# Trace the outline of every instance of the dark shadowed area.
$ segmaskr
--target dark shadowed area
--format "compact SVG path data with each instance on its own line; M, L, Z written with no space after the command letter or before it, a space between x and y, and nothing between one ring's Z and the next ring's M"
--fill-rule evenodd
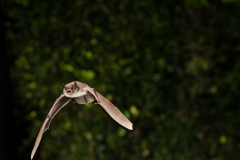
M67 0L50 1L46 0L37 1L23 0L9 0L3 2L5 30L10 78L11 83L7 87L12 96L10 102L14 108L10 108L15 118L12 122L14 127L15 133L14 139L17 146L16 156L20 159L30 159L31 151L40 128L52 104L62 91L61 82L65 84L75 80L83 82L94 88L119 108L133 124L133 131L125 130L108 116L99 105L90 104L84 105L69 103L56 115L51 124L50 129L45 132L34 159L39 160L53 159L62 160L138 160L142 159L161 160L235 160L240 159L240 61L240 2L236 0L182 0L140 1Z

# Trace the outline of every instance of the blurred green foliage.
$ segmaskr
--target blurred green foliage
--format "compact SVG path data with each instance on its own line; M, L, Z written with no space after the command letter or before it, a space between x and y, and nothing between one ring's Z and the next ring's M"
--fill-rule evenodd
M105 159L134 160L144 159L161 160L235 160L240 158L240 107L239 103L240 91L240 42L239 37L240 27L240 5L238 0L226 0L210 1L206 0L162 1L104 1L100 0L92 1L83 0L51 1L10 0L4 2L6 18L5 23L9 57L13 99L16 106L14 113L17 119L16 124L21 129L22 135L18 144L18 157L29 158L38 132L47 113L54 101L62 92L61 82L66 83L76 80L86 82L89 86L93 87L110 100L134 123L134 131L129 131L124 129L108 117L99 105L88 104L87 106L70 103L59 112L52 122L51 127L44 135L34 159L64 159L101 160Z

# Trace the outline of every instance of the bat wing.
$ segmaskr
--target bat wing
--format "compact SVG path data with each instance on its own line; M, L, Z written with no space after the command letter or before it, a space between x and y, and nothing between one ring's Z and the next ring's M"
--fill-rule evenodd
M95 98L98 102L98 104L102 106L105 111L117 122L124 127L130 130L134 129L132 127L133 124L123 115L119 109L108 100L96 91L95 90L95 89L88 86L87 85L84 89L91 93Z
M33 149L31 155L31 159L32 159L38 147L42 137L43 133L48 129L49 129L50 125L51 122L54 117L58 112L62 108L70 101L71 101L71 98L67 97L66 97L63 95L60 96L60 97L56 99L53 105L48 113L48 114L39 132Z

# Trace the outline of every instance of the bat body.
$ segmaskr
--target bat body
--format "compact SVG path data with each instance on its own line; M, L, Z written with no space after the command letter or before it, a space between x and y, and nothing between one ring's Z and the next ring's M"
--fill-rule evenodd
M95 90L95 89L90 87L85 83L77 81L75 81L64 85L63 83L63 91L59 98L56 99L53 105L48 113L46 118L38 134L34 147L32 151L31 158L32 160L36 151L41 140L43 134L49 127L52 120L57 113L62 108L69 102L72 100L79 104L86 104L91 102L95 100L96 98L98 104L102 106L105 111L117 122L124 127L130 130L133 130L132 126L133 124L120 112L120 110L104 97L96 91Z

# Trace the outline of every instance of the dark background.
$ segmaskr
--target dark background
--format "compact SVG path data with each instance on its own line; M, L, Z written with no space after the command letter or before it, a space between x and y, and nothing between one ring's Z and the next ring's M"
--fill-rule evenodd
M66 83L76 80L84 82L98 91L114 103L134 124L134 131L129 131L124 129L108 117L99 105L78 105L70 103L59 112L53 120L50 129L45 133L33 160L54 159L67 160L137 160L141 159L162 160L233 160L240 159L240 107L239 103L240 93L240 26L240 2L236 0L183 0L135 1L125 0L121 1L85 0L61 0L55 1L43 0L39 1L29 0L9 0L3 2L4 23L7 48L10 80L9 85L1 84L11 95L6 106L9 114L13 113L15 118L11 121L14 132L12 148L16 148L17 152L12 151L18 159L29 159L38 132L53 102L62 92L61 82ZM1 79L7 78L1 74ZM5 128L6 132L13 133Z

